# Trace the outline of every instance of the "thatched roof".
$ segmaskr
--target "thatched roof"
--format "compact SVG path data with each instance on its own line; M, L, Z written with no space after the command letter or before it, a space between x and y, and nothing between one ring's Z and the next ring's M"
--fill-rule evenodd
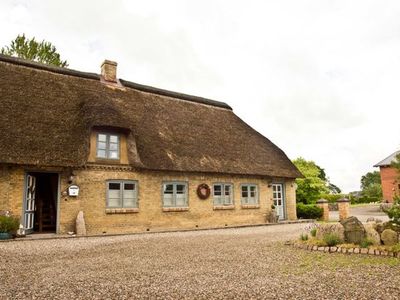
M93 127L100 126L123 130L128 135L128 153L130 166L152 170L163 170L193 172L208 172L255 175L294 178L302 175L282 151L269 140L254 130L235 115L227 104L211 100L150 87L122 80L123 89L112 88L101 82L100 75L47 66L0 55L0 163L29 165L77 167L86 165L89 152L89 136Z

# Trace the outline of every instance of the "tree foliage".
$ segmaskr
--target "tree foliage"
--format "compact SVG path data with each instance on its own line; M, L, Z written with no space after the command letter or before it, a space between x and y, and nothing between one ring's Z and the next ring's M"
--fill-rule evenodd
M382 199L382 191L380 173L379 171L375 171L373 172L369 172L365 174L365 175L361 177L361 193L363 197L371 198L376 200L374 201L378 201Z
M396 170L397 168L399 175L400 173L400 154L399 154L397 155L396 156L396 157L394 161L393 160L391 164Z
M34 38L30 39L26 38L24 34L17 36L11 43L9 46L4 47L0 49L1 54L13 56L30 60L50 65L62 67L67 67L68 65L66 60L62 61L60 55L57 51L56 47L49 42L43 40L42 42L37 42Z
M297 188L296 192L296 196L297 202L308 203L313 203L323 194L329 193L330 191L328 187L327 178L324 170L317 165L312 161L308 161L300 157L293 161L296 166L304 176L305 178L296 179Z
M339 194L341 193L341 189L337 186L331 183L328 178L324 169L317 165L316 166L320 171L319 179L320 177L327 185L328 190L329 188L329 193L334 194Z
M362 190L373 184L380 184L381 182L380 173L379 171L375 171L373 172L369 172L362 176L361 179L361 188Z

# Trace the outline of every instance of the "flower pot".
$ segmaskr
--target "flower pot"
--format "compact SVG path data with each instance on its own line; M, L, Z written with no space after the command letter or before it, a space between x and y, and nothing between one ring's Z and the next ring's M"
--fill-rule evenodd
M6 232L0 232L0 240L4 240L11 239L12 237L12 235L10 233Z

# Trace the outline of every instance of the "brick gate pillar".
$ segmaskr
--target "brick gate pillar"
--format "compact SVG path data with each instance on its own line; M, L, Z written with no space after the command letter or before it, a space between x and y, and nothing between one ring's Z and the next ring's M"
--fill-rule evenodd
M322 220L328 222L329 220L329 208L328 201L325 199L320 199L316 201L317 205L317 206L323 209L323 213Z
M350 200L346 198L342 198L338 200L337 199L339 215L339 220L341 220L345 219L349 217L349 210Z

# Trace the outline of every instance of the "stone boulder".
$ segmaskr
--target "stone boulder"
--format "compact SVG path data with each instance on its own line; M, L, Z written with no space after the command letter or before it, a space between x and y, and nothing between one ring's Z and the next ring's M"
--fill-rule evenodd
M400 226L392 221L388 221L388 222L383 223L384 229L390 229L394 231L395 231L400 234Z
M318 225L316 234L316 238L320 240L323 240L324 235L332 233L335 234L343 241L345 240L344 231L344 227L339 223L325 223L327 224L322 224Z
M395 231L391 229L386 229L382 232L381 237L382 242L383 240L384 245L389 246L397 244L399 242L398 233Z
M374 228L380 235L383 231L384 230L385 230L383 223L372 223L374 227Z
M365 239L366 235L365 229L363 225L356 217L352 216L347 218L340 221L344 228L344 232L345 240L347 243L351 243L358 244L363 240Z
M366 238L367 238L372 241L374 245L379 245L381 244L381 240L380 235L375 229L375 224L370 222L371 223L364 224L364 226L366 233Z
M79 211L79 212L76 219L76 234L79 236L86 235L86 229L84 217L83 211Z

